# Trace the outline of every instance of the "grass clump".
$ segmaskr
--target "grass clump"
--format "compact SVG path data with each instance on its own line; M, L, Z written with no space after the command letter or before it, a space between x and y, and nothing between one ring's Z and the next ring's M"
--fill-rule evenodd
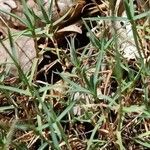
M53 6L51 2L47 12L41 0L36 1L41 11L40 16L36 15L36 12L27 5L25 0L21 0L24 7L24 18L20 18L11 12L9 15L17 19L23 24L25 28L16 34L20 36L27 36L33 39L36 53L35 57L32 61L32 67L26 72L23 71L15 55L15 35L11 33L11 28L7 26L9 45L10 43L10 50L6 47L3 40L0 40L1 44L9 55L17 69L17 77L10 76L11 70L4 65L6 64L1 64L2 71L0 75L0 149L39 149L37 150L54 149L58 150L85 149L89 150L96 149L146 149L150 148L150 129L149 122L150 116L149 103L149 60L148 56L149 42L149 29L147 29L147 22L150 12L136 4L137 8L134 8L134 2L125 0L123 2L125 17L117 13L117 5L112 1L100 4L95 2L93 7L87 8L86 12L94 9L96 13L85 14L83 9L82 18L68 19L70 10L57 20L53 20L52 13ZM126 58L122 49L124 43L136 50L137 54L133 59ZM67 20L71 24L79 23L83 32L81 35L75 31L70 33L65 29ZM129 23L132 36L128 42L128 33L124 40L120 40L126 31L121 29L126 27ZM118 20L123 27L118 28ZM60 33L58 29L63 29L65 33ZM105 10L99 9L102 7L105 6ZM86 3L88 7L89 1L84 3ZM122 9L120 4L118 9ZM39 27L38 21L41 21ZM141 37L140 33L144 34Z

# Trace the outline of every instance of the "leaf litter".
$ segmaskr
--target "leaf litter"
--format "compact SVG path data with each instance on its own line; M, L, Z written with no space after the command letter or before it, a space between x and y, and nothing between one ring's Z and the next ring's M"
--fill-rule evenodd
M113 36L111 20L103 19L99 21L93 18L98 16L102 17L106 17L110 15L109 2L91 0L75 2L64 0L52 5L53 17L53 21L59 20L55 27L52 37L38 37L38 45L41 61L39 61L36 74L34 75L33 82L36 86L42 88L50 82L53 86L49 88L45 97L45 102L49 105L50 102L57 115L67 108L68 99L72 98L76 103L73 109L75 119L72 120L70 111L62 120L61 124L67 136L70 145L72 149L86 149L90 146L90 149L119 149L120 146L117 134L119 121L119 111L120 107L117 93L119 84L114 75L114 59L115 55L113 46L108 46L101 65L103 66L98 74L100 77L95 94L93 89L87 89L88 84L92 86L93 75L96 69L98 54L98 48L93 44L92 37L100 42L103 38L109 41ZM139 58L139 56L133 36L131 23L128 21L117 21L116 29L118 37L118 45L121 56L123 74L121 91L122 103L124 110L121 115L122 123L121 133L123 146L127 149L144 149L149 146L149 135L141 138L139 136L150 130L149 121L149 114L142 102L146 96L143 87L143 79L149 83L149 79L137 74L140 72L139 64L136 63ZM38 132L33 130L37 123L36 117L40 112L38 105L34 98L29 96L23 95L15 92L7 91L0 87L2 89L0 93L0 101L2 113L0 113L0 129L5 137L11 127L16 115L19 120L15 123L17 132L13 130L13 136L9 144L9 148L14 149L17 142L29 149L39 149L40 138L45 141L49 140L50 133L47 128L43 128L41 136L35 133ZM19 36L13 36L16 49L18 53L17 59L24 73L30 72L36 53L35 42L33 38L20 34L26 27L20 22L4 12L0 14L2 18L0 22L1 26L1 39L6 48L10 50L10 46L7 33L9 27L12 33L12 35L17 32ZM0 44L1 81L2 85L15 86L13 87L25 88L22 84L17 74L17 69L7 53L4 47ZM147 18L137 19L138 27L140 48L145 50L141 52L146 62L148 62L149 46L149 35ZM0 2L3 11L12 12L22 17L25 15L22 12L23 7L19 1L8 0ZM76 48L77 58L81 58L79 68L71 60L72 55L70 51L73 47L69 47L68 41L73 38L75 39L74 48ZM148 10L148 2L136 1L136 10L139 14ZM117 15L127 19L127 15L123 16L124 10L122 1L117 0L115 7L119 10ZM28 0L27 4L40 16L41 12L35 1ZM65 142L60 140L60 149L67 149ZM87 77L83 77L83 73L77 70L84 67ZM44 21L37 23L37 28L45 26ZM70 13L61 21L61 17L66 14L71 7ZM46 9L47 9L49 2L47 0L43 2ZM92 134L94 134L93 141L91 145L87 141L92 139ZM43 118L42 123L46 125L47 121ZM84 24L84 18L88 20L88 24ZM93 143L96 138L98 140L97 144ZM59 73L65 72L65 77ZM54 149L49 145L49 149ZM98 129L95 128L98 123ZM96 130L95 135L93 130Z

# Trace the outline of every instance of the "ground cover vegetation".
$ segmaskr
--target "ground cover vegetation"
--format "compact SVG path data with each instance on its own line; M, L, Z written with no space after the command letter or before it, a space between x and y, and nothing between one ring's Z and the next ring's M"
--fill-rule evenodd
M0 22L1 26L0 31L0 114L0 149L5 150L11 149L22 150L72 150L144 150L150 148L150 66L149 60L150 48L150 4L148 0L139 0L135 1L131 0L78 0L74 1L68 0L38 0L34 1L30 0L14 0L2 1L0 3Z

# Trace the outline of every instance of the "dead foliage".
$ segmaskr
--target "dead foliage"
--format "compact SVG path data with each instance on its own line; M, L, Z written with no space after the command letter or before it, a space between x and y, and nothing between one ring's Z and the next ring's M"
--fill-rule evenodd
M113 33L112 23L110 20L93 22L87 21L87 26L91 27L88 31L82 18L95 17L99 16L104 17L111 16L112 12L109 1L89 0L80 0L64 5L63 0L53 4L53 21L56 21L66 14L65 18L57 24L53 26L51 38L44 37L38 37L36 46L34 39L26 36L18 37L15 41L15 45L18 54L17 59L24 73L30 73L33 62L33 58L39 57L32 83L37 89L48 83L55 87L48 90L44 100L47 105L51 104L56 114L60 114L67 106L67 102L69 98L68 85L57 72L62 72L70 75L71 81L85 87L86 83L85 79L80 78L81 72L74 73L75 66L71 60L71 55L69 50L68 39L74 38L75 42L75 48L77 57L83 57L81 67L88 68L86 72L87 77L90 78L94 74L97 61L98 49L93 46L90 40L90 32L92 32L96 38L102 40L103 37L107 40L112 39ZM143 109L141 106L143 103L143 78L139 75L133 85L123 91L121 97L121 103L118 98L115 103L118 103L127 110L122 114L122 128L118 130L118 126L120 119L119 108L116 106L111 106L105 98L99 98L95 99L94 96L78 92L73 95L74 100L78 102L73 108L73 114L67 115L62 119L61 126L65 133L71 148L77 150L85 150L87 147L87 142L90 138L94 129L97 126L100 116L104 116L105 120L100 123L94 135L93 139L97 139L106 142L91 145L91 149L95 149L95 147L102 147L102 149L110 150L119 149L118 139L116 131L121 131L122 143L126 149L137 150L145 150L144 146L136 142L136 136L150 130L149 118L139 119L140 113ZM41 139L51 145L51 134L48 128L42 129L42 134L38 131L34 130L37 123L36 118L38 114L42 119L42 124L46 124L47 120L42 116L43 110L39 108L39 104L36 97L32 97L14 92L8 92L4 91L0 91L0 106L4 107L10 105L14 107L9 110L0 113L0 133L6 136L15 120L15 125L20 127L20 129L13 129L13 134L9 149L15 149L16 146L21 147L26 147L31 150L38 149ZM2 85L8 85L14 87L19 87L25 90L25 86L22 84L18 75L18 70L14 64L12 65L12 61L10 57L6 52L4 46L9 50L8 33L8 28L14 33L19 33L27 28L18 20L8 15L2 14L0 36L4 41L0 48L0 62L3 61L0 70L0 75L5 74ZM120 60L129 66L128 70L124 67L122 78L125 82L130 81L129 74L135 75L139 70L139 65L135 62L138 56L136 47L133 38L130 37L131 23L129 26L123 22L117 22L115 27L118 37L118 45L122 59ZM108 47L104 60L102 69L99 73L101 80L97 87L97 95L112 96L118 89L119 82L114 77L115 61L114 47ZM146 63L149 62L149 54L150 46L149 39L145 38L149 35L149 21L146 17L136 21L140 28L138 28L139 39L138 43ZM22 4L18 1L14 2L10 0L11 7L7 10L21 17L24 17ZM149 8L149 1L138 0L135 4L137 13L146 12ZM123 17L125 9L122 1L116 0L116 5L112 6L116 10L115 15ZM39 16L41 13L35 1L29 0L27 3ZM127 108L133 105L139 106L139 113L129 112ZM46 24L41 20L37 20L35 26L38 28L44 28ZM68 150L66 144L63 140L59 143L62 150ZM85 57L82 56L83 52L86 47L88 49ZM0 7L9 1L0 1ZM25 132L22 129L25 123L28 128ZM149 84L149 77L145 78L147 84ZM149 142L148 136L142 140ZM45 9L47 9L47 1L45 0ZM47 145L46 149L54 149ZM10 67L9 73L6 73L8 67ZM72 115L77 119L71 120ZM4 64L9 61L9 66ZM84 113L90 113L86 116ZM36 49L36 48L38 48L38 55ZM129 49L134 50L129 52ZM91 114L91 119L88 115ZM48 49L47 52L43 50Z

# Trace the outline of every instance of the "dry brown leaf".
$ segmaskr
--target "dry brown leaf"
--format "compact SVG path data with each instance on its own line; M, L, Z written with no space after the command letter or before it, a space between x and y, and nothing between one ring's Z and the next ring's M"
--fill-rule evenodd
M81 34L82 34L82 30L81 29L78 25L74 24L67 26L57 31L57 33L68 32L75 32Z
M53 1L52 10L52 16L54 21L58 19L62 16L72 7L77 3L77 1L71 0L59 0L57 1ZM25 17L23 13L23 7L20 0L1 0L0 3L0 9L9 13L11 12L20 17L20 18L24 18ZM7 14L1 12L0 15L10 27L20 29L24 29L25 27L19 20L13 17L12 17ZM27 0L27 4L29 8L33 9L36 15L41 16L42 14L41 10L38 6L36 1L34 0ZM49 5L49 0L44 0L44 6L47 11L48 11ZM37 26L41 26L41 22L40 19L37 23ZM4 25L2 21L0 19L0 25Z

